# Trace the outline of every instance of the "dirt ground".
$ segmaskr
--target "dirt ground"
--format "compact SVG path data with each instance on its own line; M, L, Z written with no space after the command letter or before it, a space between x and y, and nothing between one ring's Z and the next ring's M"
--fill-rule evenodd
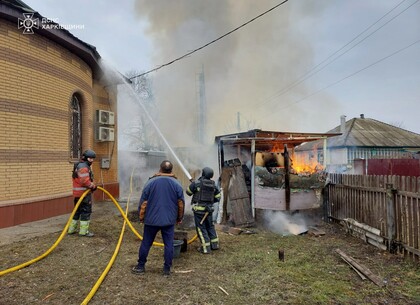
M116 260L97 291L88 304L420 304L420 266L400 256L389 254L348 235L337 225L325 224L319 228L327 232L323 236L315 237L308 234L297 236L283 236L268 231L261 227L250 228L249 234L232 235L219 231L221 249L209 255L197 253L198 241L189 244L187 250L174 260L172 275L168 278L162 277L163 247L153 247L150 253L145 275L131 274L131 267L136 264L138 249L140 242L127 226ZM0 305L29 304L82 304L101 275L114 253L121 234L122 218L111 202L95 204L91 228L95 235L92 239L75 236L66 236L61 242L47 257L23 269L0 276ZM35 258L49 249L59 237L60 231L4 245L0 248L0 270L5 270ZM382 289L369 280L362 280L334 251L338 248L356 259L384 281L386 285ZM196 235L187 218L182 230L188 231L188 239ZM141 225L131 218L134 227L141 233ZM279 249L285 252L284 261L279 260Z

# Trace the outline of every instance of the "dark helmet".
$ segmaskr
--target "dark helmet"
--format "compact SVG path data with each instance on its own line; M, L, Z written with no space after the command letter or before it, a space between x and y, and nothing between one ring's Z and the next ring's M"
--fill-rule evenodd
M84 150L82 157L83 155L83 159L87 160L87 158L96 158L96 154L93 150L89 150L89 149L85 151Z
M214 173L212 169L208 167L204 167L202 171L202 177L204 177L208 179L211 179L213 177Z

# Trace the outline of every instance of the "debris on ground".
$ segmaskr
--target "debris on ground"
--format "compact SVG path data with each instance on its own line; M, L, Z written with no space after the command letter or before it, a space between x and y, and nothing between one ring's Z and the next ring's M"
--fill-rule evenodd
M359 263L353 258L349 256L339 249L334 250L340 255L342 259L352 267L362 279L368 278L378 286L381 287L385 286L385 282L377 276L371 272L368 268Z

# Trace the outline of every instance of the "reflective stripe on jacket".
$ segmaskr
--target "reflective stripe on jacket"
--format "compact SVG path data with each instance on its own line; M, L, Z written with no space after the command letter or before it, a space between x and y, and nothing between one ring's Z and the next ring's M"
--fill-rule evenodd
M73 180L73 196L76 197L81 197L84 192L88 189L93 187L93 183L92 172L90 166L85 162L80 162L75 168L75 174Z

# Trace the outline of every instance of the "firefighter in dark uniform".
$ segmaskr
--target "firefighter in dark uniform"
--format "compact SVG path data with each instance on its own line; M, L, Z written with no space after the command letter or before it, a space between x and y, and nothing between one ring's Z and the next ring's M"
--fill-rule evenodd
M84 198L73 217L68 230L68 234L72 234L76 233L79 221L80 220L79 236L91 237L95 235L91 232L89 232L90 217L92 212L92 192L98 187L93 182L93 173L91 169L91 165L96 157L96 153L92 150L87 150L83 153L81 162L74 164L72 179L73 177L73 189L74 203L75 205L83 194L87 189L92 190Z
M214 209L213 204L220 201L221 194L219 189L211 178L213 177L213 170L206 166L202 171L202 175L198 180L191 183L186 191L187 195L193 196L191 202L197 234L201 243L199 250L201 253L208 254L213 250L219 249L219 240L214 226L212 213Z

